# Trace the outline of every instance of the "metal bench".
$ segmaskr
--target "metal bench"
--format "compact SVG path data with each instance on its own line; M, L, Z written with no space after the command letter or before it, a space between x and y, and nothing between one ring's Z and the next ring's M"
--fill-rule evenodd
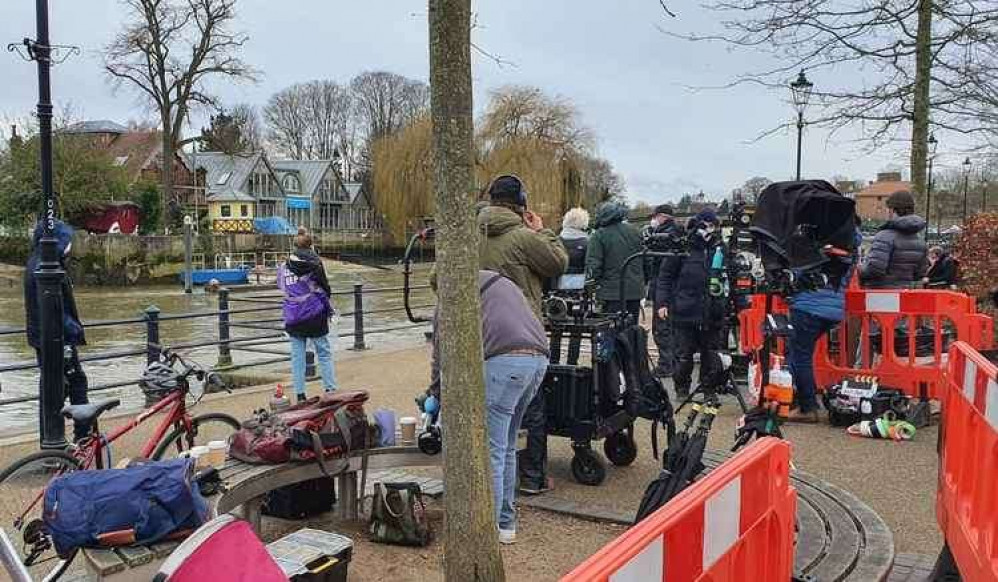
M221 492L209 498L215 515L232 512L240 508L242 516L259 532L261 523L261 506L267 493L278 488L325 476L317 463L289 463L277 465L254 465L231 459L220 468L220 475L223 485ZM165 542L148 546L127 547L111 549L84 549L75 566L84 565L87 573L65 578L74 582L88 580L105 581L150 580L162 562L179 543ZM337 519L357 519L359 514L358 482L364 456L358 452L347 458L326 461L327 470L336 478L337 502L334 509ZM439 466L442 462L442 455L428 456L421 452L414 445L372 449L368 451L368 472L398 468Z

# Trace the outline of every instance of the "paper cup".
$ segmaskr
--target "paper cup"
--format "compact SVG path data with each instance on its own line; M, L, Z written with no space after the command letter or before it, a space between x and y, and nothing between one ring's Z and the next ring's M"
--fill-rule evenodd
M402 441L410 444L415 442L417 419L413 417L403 417L400 419L401 435Z
M217 468L222 466L226 460L227 452L227 442L222 440L208 442L208 457L210 465Z
M199 469L206 468L209 464L209 457L208 459L209 449L207 446L194 446L190 451L190 456L196 460L196 467Z

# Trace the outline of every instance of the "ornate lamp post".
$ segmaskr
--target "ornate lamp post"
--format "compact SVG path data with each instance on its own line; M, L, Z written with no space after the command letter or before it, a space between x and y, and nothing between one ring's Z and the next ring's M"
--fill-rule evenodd
M928 142L930 153L928 161L928 178L926 192L926 226L925 235L927 241L931 230L931 198L933 187L933 166L938 144L938 142L933 133L929 135Z
M797 142L796 171L796 179L801 180L802 139L802 134L805 123L804 120L804 112L807 107L813 88L813 83L808 80L803 69L801 70L797 79L790 84L792 95L793 103L798 115L797 122L798 137Z

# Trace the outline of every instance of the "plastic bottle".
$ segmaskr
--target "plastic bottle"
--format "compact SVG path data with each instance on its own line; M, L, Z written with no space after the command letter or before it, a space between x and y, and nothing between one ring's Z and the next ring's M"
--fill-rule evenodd
M270 411L276 413L288 409L290 406L290 401L285 394L282 384L277 384L275 391L269 403Z

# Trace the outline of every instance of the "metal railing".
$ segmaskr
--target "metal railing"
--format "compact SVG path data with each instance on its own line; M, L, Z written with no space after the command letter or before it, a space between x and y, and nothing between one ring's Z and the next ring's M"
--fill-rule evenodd
M145 329L145 343L129 348L80 355L81 363L117 360L145 355L146 363L156 361L164 349L179 350L217 346L217 362L214 369L231 370L281 363L290 360L289 352L268 347L285 341L281 314L282 296L274 293L276 285L221 288L217 295L217 310L176 314L164 313L154 305L147 306L141 317L90 322L83 324L85 329L144 325ZM423 327L426 323L412 323L384 326L372 329L365 325L365 318L371 315L404 311L403 305L374 309L364 309L364 298L375 294L400 293L404 287L369 287L357 282L351 289L333 291L332 295L352 297L353 309L339 313L340 317L352 316L353 325L351 330L339 333L335 336L353 338L351 350L368 350L367 336ZM163 322L208 318L216 319L217 339L165 344L160 335ZM138 384L139 377L88 386L88 392L96 392ZM0 373L39 368L35 360L0 364ZM0 398L0 407L39 400L37 394ZM233 352L243 352L274 357L244 362L234 362ZM314 353L306 353L307 375L314 376ZM0 336L24 334L25 328L0 330ZM233 337L235 329L261 332L246 336ZM233 303L246 303L247 307L233 307ZM432 308L434 304L424 304L416 308ZM428 289L428 284L411 288Z

